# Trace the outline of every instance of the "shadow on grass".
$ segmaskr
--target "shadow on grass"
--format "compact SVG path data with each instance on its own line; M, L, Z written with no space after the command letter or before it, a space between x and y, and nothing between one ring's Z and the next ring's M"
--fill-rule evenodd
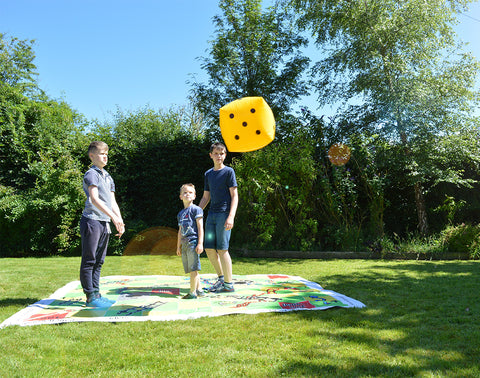
M41 299L31 298L6 298L4 299L0 299L0 308L12 306L26 306L30 305L39 301Z
M113 290L109 290L108 295L122 295L128 297L132 297L151 296L171 298L180 295L180 288L173 287L167 286L167 287L145 286L147 287L122 287L118 289Z
M352 274L337 274L328 278L329 286L336 291L362 301L368 306L363 309L316 311L301 311L288 315L306 321L318 321L321 326L303 336L329 346L328 348L309 348L296 352L297 356L279 371L277 375L298 376L326 375L351 376L365 375L414 376L428 374L440 375L477 376L480 372L477 359L480 347L480 304L479 300L480 284L478 277L479 264L475 262L450 263L444 262L389 264L385 262L359 269ZM318 283L325 277L319 277Z
M258 258L246 257L234 256L236 255L232 254L232 259L234 259L234 263L239 262L239 263L252 264L252 262L256 265L268 265L272 263L280 263L284 264L297 263L301 261L308 261L303 259L283 258L266 258L262 257Z

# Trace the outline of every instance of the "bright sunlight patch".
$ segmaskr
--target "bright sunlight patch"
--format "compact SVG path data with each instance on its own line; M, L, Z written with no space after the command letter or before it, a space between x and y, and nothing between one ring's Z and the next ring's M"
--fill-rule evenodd
M208 293L205 297L193 300L181 299L189 290L189 276L109 276L101 278L101 291L104 296L117 302L109 309L98 309L85 307L85 298L79 281L72 282L55 292L50 298L42 300L25 308L4 321L0 326L17 325L24 326L31 325L91 321L115 322L126 321L158 321L186 319L192 319L201 317L243 313L250 314L265 312L281 312L303 310L322 310L334 307L364 307L363 303L336 292L325 290L318 284L296 276L268 274L270 275L234 275L235 293ZM200 275L203 287L209 287L216 281L215 274Z

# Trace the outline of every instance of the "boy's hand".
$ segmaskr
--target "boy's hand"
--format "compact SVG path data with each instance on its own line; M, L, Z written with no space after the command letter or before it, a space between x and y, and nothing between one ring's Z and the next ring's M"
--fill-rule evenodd
M225 222L224 227L227 231L232 229L234 225L234 217L232 216L228 216Z
M177 248L176 252L177 256L181 256L181 249L179 249Z
M196 249L196 253L199 255L203 252L204 248L203 249L203 244L199 243L198 245L197 243Z
M115 235L118 236L120 238L123 234L125 231L125 224L124 224L122 219L117 217L113 219L112 219L114 224L116 228L118 233Z
M116 226L118 233L114 236L118 236L120 239L123 234L124 234L125 230L125 226L122 222L119 226Z

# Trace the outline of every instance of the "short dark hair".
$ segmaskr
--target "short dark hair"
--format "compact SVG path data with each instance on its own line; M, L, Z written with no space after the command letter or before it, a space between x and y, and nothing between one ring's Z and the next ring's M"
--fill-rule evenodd
M102 149L104 149L108 150L109 147L108 146L105 142L99 141L93 141L95 142L91 142L88 148L88 153L94 153Z
M210 148L210 152L213 152L214 149L225 149L223 150L227 151L227 149L225 145L221 142L217 141L213 143Z

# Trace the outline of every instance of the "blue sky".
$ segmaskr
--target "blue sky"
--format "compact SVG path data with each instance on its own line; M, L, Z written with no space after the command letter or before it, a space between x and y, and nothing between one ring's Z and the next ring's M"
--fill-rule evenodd
M40 86L50 96L57 99L61 98L89 119L97 118L101 121L110 118L117 108L127 111L149 106L155 109L186 104L190 86L187 82L195 77L200 81L206 80L197 57L207 56L206 50L214 32L212 17L220 12L215 0L0 0L0 32L21 39L35 39L36 63ZM456 29L461 39L469 44L468 48L480 61L480 4L476 1L465 15L459 15L460 24ZM306 100L309 107L314 108L313 100Z

